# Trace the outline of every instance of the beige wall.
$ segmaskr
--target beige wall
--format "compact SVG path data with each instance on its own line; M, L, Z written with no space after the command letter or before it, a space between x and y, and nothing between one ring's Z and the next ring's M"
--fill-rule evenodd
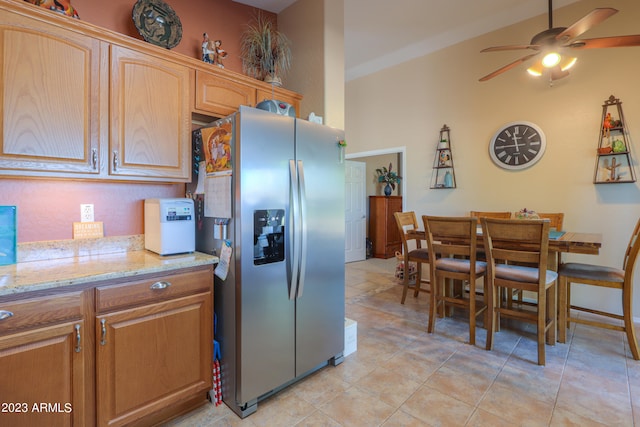
M603 247L599 256L569 255L565 259L620 266L629 235L640 215L640 189L638 184L596 185L592 184L603 102L612 94L621 99L631 137L637 172L638 150L640 133L640 90L637 77L640 73L640 47L581 51L572 75L549 86L547 82L529 77L523 65L487 82L477 82L480 77L518 58L522 52L479 53L482 48L495 45L526 43L535 34L548 26L546 14L450 47L434 53L347 83L346 94L345 127L349 154L406 145L405 191L404 196L405 209L424 214L466 215L471 210L519 210L523 208L549 212L560 211L565 213L565 229L603 233ZM524 171L510 172L494 166L488 154L489 139L502 124L518 120L535 122L543 129L547 139L546 153L539 163ZM432 162L440 128L446 123L451 129L451 140L456 169L457 189L436 191L428 189ZM585 38L639 33L640 5L636 0L618 0L614 6L621 12L585 34ZM578 290L574 294L578 303L588 300L590 305L620 309L620 296L615 291ZM555 25L568 25L602 4L596 0L583 0L554 13ZM636 292L634 300L636 315L640 316L640 292Z
M311 112L323 117L324 124L344 130L344 54L343 43L344 13L343 0L299 0L278 15L278 27L293 41L292 50L295 66L284 82L287 88L303 94L304 98L299 116L306 119Z

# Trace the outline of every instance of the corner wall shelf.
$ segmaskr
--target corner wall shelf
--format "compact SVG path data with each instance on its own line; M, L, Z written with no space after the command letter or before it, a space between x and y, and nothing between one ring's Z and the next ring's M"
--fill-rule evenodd
M433 166L430 187L432 189L451 189L456 188L457 182L456 182L453 158L451 147L450 129L446 124L440 129L438 144L436 150Z
M636 181L634 166L631 154L631 141L626 122L623 115L622 106L622 102L617 98L612 95L603 103L601 126L597 151L597 158L594 173L594 184L632 183Z

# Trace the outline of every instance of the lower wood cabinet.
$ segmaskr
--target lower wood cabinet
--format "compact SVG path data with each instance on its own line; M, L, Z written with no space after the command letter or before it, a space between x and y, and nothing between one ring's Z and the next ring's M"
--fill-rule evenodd
M0 368L0 425L17 427L50 426L83 426L87 424L86 407L92 396L87 389L88 363L93 353L86 343L86 323L82 316L82 294L75 293L56 297L35 298L0 304Z
M126 425L173 404L188 400L200 392L202 401L206 400L206 392L212 388L211 362L212 358L212 294L208 292L98 316L96 322L97 417L99 426L117 426Z
M156 425L207 402L207 393L212 387L213 321L213 265L205 265L149 275L138 276L133 280L120 279L112 284L103 282L87 285L78 291L45 295L29 296L13 301L0 302L0 426L141 426Z

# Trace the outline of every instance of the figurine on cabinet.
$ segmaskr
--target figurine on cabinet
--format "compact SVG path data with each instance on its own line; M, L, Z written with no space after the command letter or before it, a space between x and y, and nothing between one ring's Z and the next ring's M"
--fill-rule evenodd
M212 41L210 41L208 34L203 32L202 49L202 61L213 64L214 62L215 47Z
M223 41L219 40L215 40L214 44L213 63L221 68L224 68L224 65L221 61L227 57L227 53L221 46Z

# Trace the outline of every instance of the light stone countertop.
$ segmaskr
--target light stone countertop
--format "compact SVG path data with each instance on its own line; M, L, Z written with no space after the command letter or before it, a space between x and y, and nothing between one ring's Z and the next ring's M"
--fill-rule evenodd
M143 237L133 236L132 238L98 239L92 242L63 241L30 243L18 248L19 252L23 251L17 264L0 266L0 297L19 293L44 290L66 286L83 284L103 280L115 279L218 263L218 257L198 252L177 255L161 256L144 249ZM64 257L51 256L64 253Z

